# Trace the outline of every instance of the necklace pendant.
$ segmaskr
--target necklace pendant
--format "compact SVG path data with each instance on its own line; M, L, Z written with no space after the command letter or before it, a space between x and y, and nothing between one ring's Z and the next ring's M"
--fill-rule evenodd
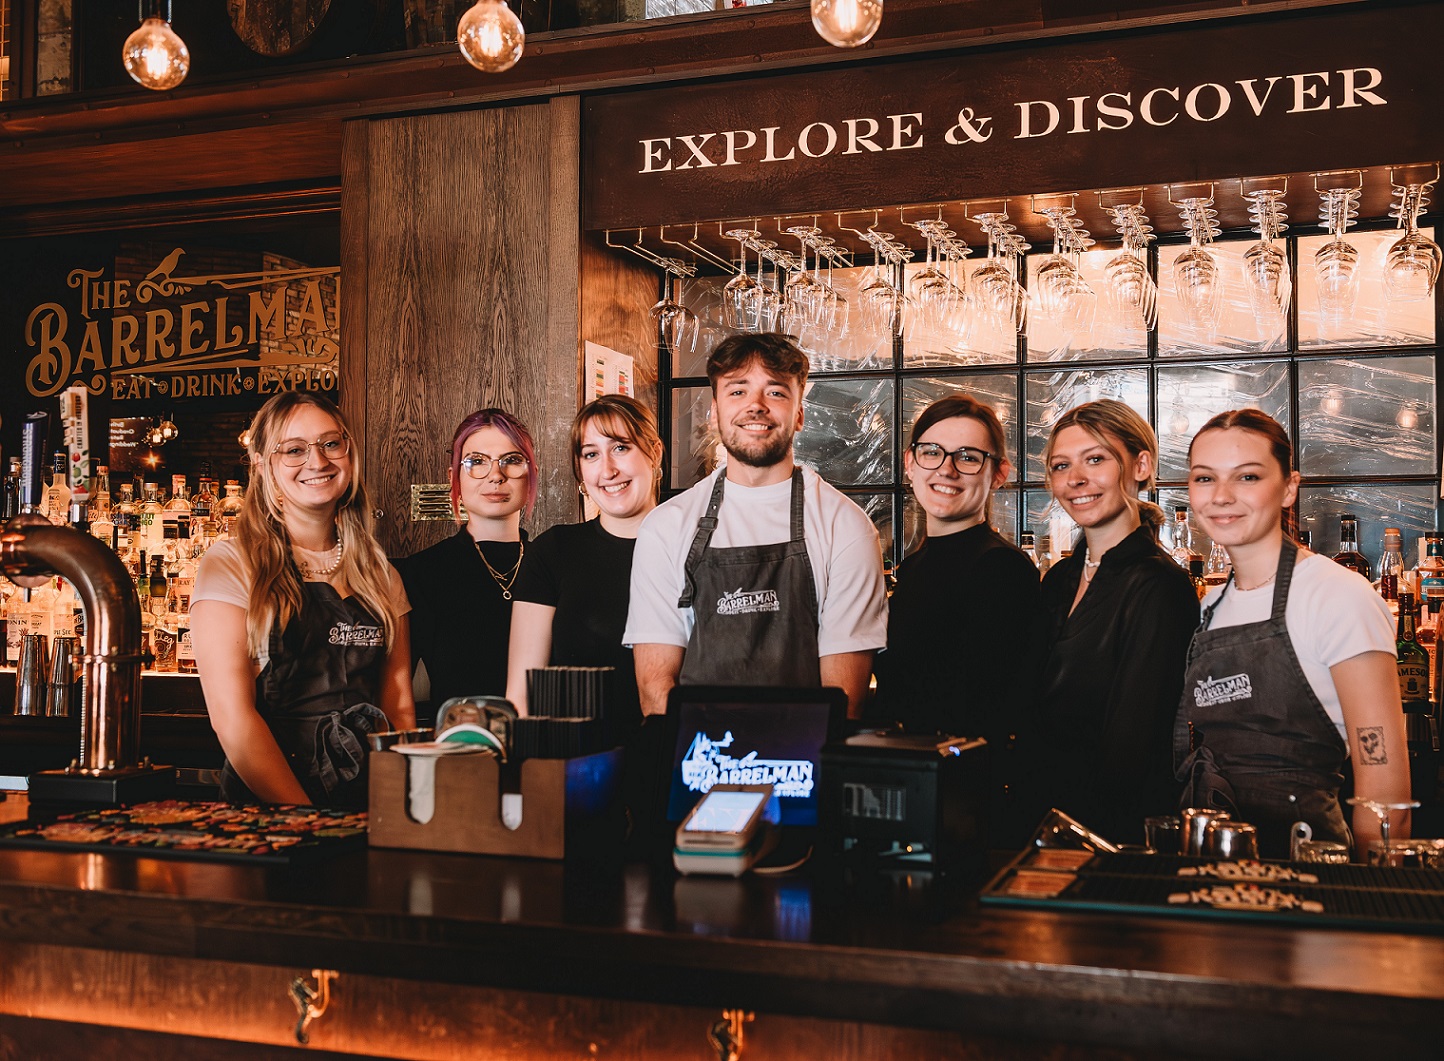
M502 595L503 599L508 601L512 600L512 595L509 589L502 589Z

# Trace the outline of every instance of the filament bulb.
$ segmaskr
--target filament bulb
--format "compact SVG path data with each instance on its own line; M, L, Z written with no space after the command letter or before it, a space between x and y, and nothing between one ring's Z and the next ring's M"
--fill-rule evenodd
M511 68L522 56L525 40L525 31L520 19L512 12L504 0L480 0L464 13L458 25L458 43L461 53L471 65L484 72L499 73Z
M167 21L157 16L150 16L125 41L122 51L123 64L128 73L136 82L149 89L160 91L174 88L184 81L190 69L190 56L184 41L175 33Z
M834 46L845 48L857 47L869 41L877 31L881 23L883 11L883 0L811 0L811 13L814 26L820 36Z

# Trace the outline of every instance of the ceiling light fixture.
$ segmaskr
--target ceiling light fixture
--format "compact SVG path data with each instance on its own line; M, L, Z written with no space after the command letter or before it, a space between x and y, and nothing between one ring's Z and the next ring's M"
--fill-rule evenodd
M883 0L811 0L811 13L814 26L819 35L830 44L842 48L858 47L871 39L880 27L883 11Z
M149 89L160 91L174 88L184 81L190 69L190 57L186 44L170 27L171 7L170 0L140 0L141 25L124 41L122 59L126 70L136 82Z
M480 0L462 15L457 30L459 48L465 59L475 68L488 73L500 73L514 66L522 55L525 42L525 30L520 20L504 0Z

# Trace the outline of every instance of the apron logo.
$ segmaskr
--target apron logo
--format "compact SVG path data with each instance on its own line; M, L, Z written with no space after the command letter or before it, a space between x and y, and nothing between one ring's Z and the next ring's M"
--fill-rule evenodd
M1220 679L1207 678L1198 680L1194 692L1196 705L1200 707L1215 705L1252 698L1251 678L1246 672Z
M718 599L716 611L719 616L733 616L766 612L780 612L780 603L777 591L773 589L745 591L739 587L736 591L726 592Z
M332 645L340 645L370 647L379 647L384 645L384 638L381 628L376 626L345 623L341 622L333 625L329 633L328 641Z

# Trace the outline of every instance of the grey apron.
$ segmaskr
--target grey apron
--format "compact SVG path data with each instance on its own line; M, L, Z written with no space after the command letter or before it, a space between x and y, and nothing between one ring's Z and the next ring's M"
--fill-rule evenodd
M1206 610L1189 649L1184 691L1174 729L1175 778L1185 783L1181 806L1222 808L1257 827L1262 858L1287 858L1291 823L1302 820L1312 827L1314 838L1349 843L1351 838L1338 799L1348 749L1305 676L1288 633L1284 614L1299 548L1287 537L1282 547L1269 620L1214 630L1207 629L1222 597Z
M682 684L703 685L757 684L787 686L818 686L821 682L818 648L817 594L804 534L804 486L801 468L795 468L791 480L790 540L778 544L725 548L710 547L726 482L725 472L718 475L705 516L701 518L685 564L686 585L677 607L693 607L695 618L679 679Z
M383 626L355 597L343 598L326 582L303 582L303 605L281 633L273 626L269 640L269 661L256 680L256 706L314 805L365 809L367 798L365 770L368 734L389 729L389 722L376 704L386 652ZM221 793L231 802L258 802L227 760L222 770Z

